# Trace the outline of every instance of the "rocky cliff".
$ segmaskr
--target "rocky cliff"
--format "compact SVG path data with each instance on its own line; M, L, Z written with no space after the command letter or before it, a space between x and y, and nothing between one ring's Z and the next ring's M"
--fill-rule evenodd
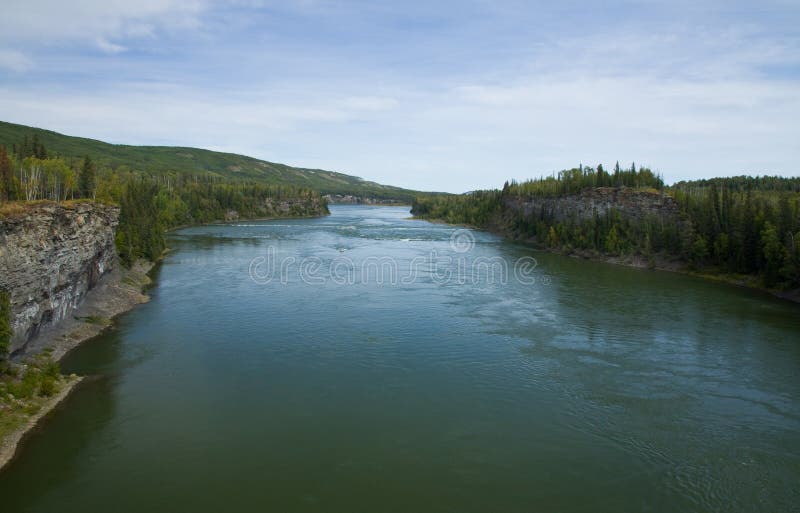
M410 201L400 199L384 198L364 197L345 194L328 194L323 197L328 203L333 204L377 205L386 206L396 205L397 206L408 205Z
M640 220L650 217L678 222L680 215L679 207L671 196L655 191L627 188L600 187L586 189L579 193L561 197L536 197L528 199L516 197L504 198L504 207L526 218L533 216L544 216L559 222L571 219L588 220L597 215L602 217L609 211L614 210L624 217Z
M0 287L9 292L12 312L11 325L13 332L10 348L12 354L24 350L26 344L41 330L67 317L79 306L87 291L96 285L100 277L117 265L114 237L119 215L119 207L87 202L77 202L66 204L42 203L22 206L16 211L5 212L0 219Z
M242 217L249 218L272 218L295 217L313 217L327 215L329 214L327 203L324 199L316 195L293 198L288 198L280 199L268 198L248 212L243 213L233 209L227 210L224 214L224 221L234 221Z

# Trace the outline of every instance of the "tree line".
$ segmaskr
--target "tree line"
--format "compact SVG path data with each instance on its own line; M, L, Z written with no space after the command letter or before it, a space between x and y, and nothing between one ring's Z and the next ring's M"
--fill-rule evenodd
M606 171L601 163L596 168L580 165L576 168L561 171L550 176L518 183L514 181L505 183L503 190L506 194L533 197L552 197L573 194L590 187L618 187L651 188L661 190L665 187L662 177L645 166L637 168L635 163L631 164L630 168L622 168L618 161L611 172Z
M791 288L800 286L800 178L745 176L681 182L667 188L660 176L645 168L620 169L617 165L612 173L606 173L600 165L595 168L577 167L546 178L517 183L507 181L502 190L477 191L462 195L418 196L411 211L419 217L498 230L512 236L532 240L542 246L562 252L576 252L600 255L642 256L654 267L658 258L683 262L702 272L759 276L766 287ZM674 199L680 211L678 218L669 221L653 215L624 216L617 208L586 218L555 216L545 210L527 214L520 209L509 208L509 199L527 201L544 197L556 198L579 193L584 190L597 187L622 187L668 195Z
M297 216L314 215L317 211L306 210L306 206L315 203L325 211L325 203L317 191L289 186L266 185L249 182L225 182L211 175L189 176L184 175L168 176L147 176L133 173L126 175L115 174L115 179L104 182L100 198L109 198L121 206L120 223L117 232L117 248L123 263L129 263L141 257L153 261L160 256L165 248L165 230L180 226L226 219L227 214L235 211L236 215L247 218L264 216L267 201L292 200L296 202L288 214Z
M43 200L62 201L79 198L91 198L95 194L96 167L88 156L82 159L65 159L61 157L48 157L45 148L35 145L14 147L11 153L5 146L0 146L0 201L9 201L22 200L26 201Z
M10 148L0 145L0 202L45 200L58 201L88 199L117 204L121 207L120 220L117 232L117 248L123 263L128 265L138 258L157 259L164 251L166 230L174 227L223 219L232 211L243 217L257 217L263 215L267 201L298 200L292 206L291 215L307 215L315 213L305 211L303 205L316 202L324 211L325 203L317 191L299 187L282 185L267 185L250 181L225 180L211 173L188 174L184 173L145 173L122 165L114 169L107 167L99 169L89 155L79 159L50 155L34 134Z

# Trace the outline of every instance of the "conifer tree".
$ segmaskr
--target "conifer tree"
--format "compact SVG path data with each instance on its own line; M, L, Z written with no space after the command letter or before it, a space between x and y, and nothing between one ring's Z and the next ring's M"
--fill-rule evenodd
M78 184L79 186L79 191L82 197L87 198L94 198L96 183L96 169L88 154L84 159L84 161L79 176Z

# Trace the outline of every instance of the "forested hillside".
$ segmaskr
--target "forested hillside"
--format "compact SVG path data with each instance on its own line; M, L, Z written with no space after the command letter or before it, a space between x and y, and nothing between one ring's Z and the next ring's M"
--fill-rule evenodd
M666 187L661 178L647 169L637 169L633 164L628 170L617 167L610 174L601 168L581 167L563 171L556 176L520 183L506 183L502 190L479 191L459 196L421 196L416 199L412 211L415 216L491 229L512 237L533 241L539 245L560 252L613 257L640 256L654 266L659 261L680 262L703 273L755 276L768 288L790 289L800 285L800 178L762 177L745 176L685 182ZM615 207L589 215L579 215L575 205L592 204L609 195L620 199ZM631 215L625 202L653 207L640 209L641 215ZM571 214L558 213L559 205L566 205Z
M245 181L273 186L278 185L315 190L322 194L339 194L378 199L390 199L411 202L416 192L402 188L383 185L346 174L316 169L298 168L261 160L247 156L186 147L117 145L91 139L68 136L52 131L0 121L0 145L6 146L10 154L30 155L34 146L44 149L48 157L61 157L68 166L77 167L76 162L89 155L100 171L126 172L131 171L152 176L182 176L207 175L216 179L228 181Z
M93 200L121 205L120 223L117 233L117 247L123 263L129 264L138 258L157 259L165 248L165 230L182 225L240 218L287 217L324 215L328 213L327 204L318 191L293 185L271 184L249 179L227 179L210 172L144 172L125 166L114 168L100 165L89 155L79 159L56 156L34 133L11 145L11 151L0 143L0 216L6 208L11 210L20 202Z

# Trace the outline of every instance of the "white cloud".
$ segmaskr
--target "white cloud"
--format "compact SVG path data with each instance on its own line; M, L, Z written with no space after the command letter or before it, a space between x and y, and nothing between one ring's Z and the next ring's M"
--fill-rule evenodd
M398 85L389 96L372 97L351 84L346 93L312 86L282 93L244 92L228 97L175 84L139 86L101 94L91 93L61 95L39 91L1 91L0 108L11 119L74 134L120 143L186 145L223 149L297 165L334 169L385 182L420 188L455 191L496 186L509 178L529 178L574 165L635 161L661 170L669 181L701 176L764 172L798 174L790 165L800 159L800 148L796 143L796 120L800 115L800 95L793 83L774 83L756 79L701 82L679 79L669 81L640 77L573 80L558 76L523 77L508 85L469 85L442 91L422 91Z
M26 56L20 52L12 50L8 50L0 49L0 68L1 68L15 72L23 72L33 68L34 66L33 62Z
M390 110L396 107L399 104L395 98L371 96L349 97L343 103L345 107L357 110L370 111L381 111Z
M167 28L176 27L196 27L199 23L199 17L206 7L206 2L197 0L75 0L67 2L60 0L5 0L3 8L3 15L0 19L0 41L15 41L38 42L44 38L52 42L68 40L106 41L116 35L139 37L153 34L155 27Z
M112 54L120 53L126 51L125 47L121 45L113 43L109 41L104 38L98 38L96 42L98 47L103 51L107 53Z
M369 18L353 21L355 6L322 0L282 6L268 0L270 11L260 18L251 10L262 5L259 1L233 0L234 10L199 1L143 0L139 2L83 0L70 4L36 0L0 19L0 41L28 41L28 56L7 50L0 52L0 68L49 73L39 81L0 80L0 112L9 120L121 143L186 145L217 148L298 165L336 169L379 181L418 188L455 191L496 186L508 178L527 178L574 165L636 161L661 170L668 180L749 172L798 174L791 166L800 159L796 119L800 116L799 47L795 33L742 19L719 21L703 12L661 20L656 18L604 19L568 32L535 23L516 33L516 20L536 10L527 2L518 2L512 19L498 20L502 10L480 19L439 16L444 7L411 5L400 23L414 25L413 13L422 9L437 28L427 32L391 25L401 7L369 5ZM43 33L49 41L77 41L59 54L36 42ZM381 40L384 28L408 35L400 44ZM268 23L282 9L292 11L288 18ZM33 69L30 56L51 59ZM777 78L769 74L770 66L789 71ZM188 30L178 38L161 38L166 32ZM136 46L158 39L143 52ZM72 80L59 82L59 70ZM112 55L97 57L97 48Z

